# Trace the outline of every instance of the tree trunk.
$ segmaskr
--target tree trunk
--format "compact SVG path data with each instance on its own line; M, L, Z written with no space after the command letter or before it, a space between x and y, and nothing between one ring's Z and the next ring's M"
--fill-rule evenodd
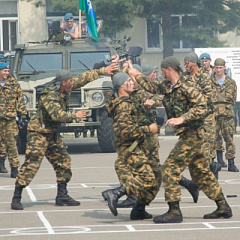
M169 56L173 56L173 52L172 35L172 23L170 10L168 5L166 5L164 9L165 9L165 13L162 18L162 23L163 41L163 59Z

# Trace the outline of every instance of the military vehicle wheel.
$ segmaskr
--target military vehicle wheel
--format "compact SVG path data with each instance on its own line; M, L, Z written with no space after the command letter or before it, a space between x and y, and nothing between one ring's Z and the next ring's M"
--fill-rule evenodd
M114 143L114 136L115 136L112 124L113 124L113 120L107 116L107 112L105 110L101 110L99 115L101 124L102 125L97 128L97 134L99 146L103 153L106 153L115 152Z
M26 148L26 135L23 135L19 134L17 138L17 143L18 153L21 154L25 154Z

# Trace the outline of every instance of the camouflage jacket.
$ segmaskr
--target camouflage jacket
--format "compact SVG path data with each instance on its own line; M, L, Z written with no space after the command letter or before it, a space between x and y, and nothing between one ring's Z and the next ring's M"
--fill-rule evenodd
M174 130L177 135L179 135L186 131L197 129L203 125L203 120L208 112L207 103L204 97L201 92L197 90L196 84L186 81L182 77L171 89L170 82L166 81L158 82L156 81L152 82L148 81L147 77L139 74L136 78L137 82L149 92L156 94L164 94L163 103L169 120L171 118L184 117L184 123L180 125L174 127Z
M140 124L135 120L137 120L135 116L134 117L135 112L135 108L134 104L130 98L126 97L120 97L113 99L113 98L107 102L106 107L109 117L113 118L113 126L115 134L115 147L126 146L131 146L131 145L135 140L139 140L141 141L145 137L145 133L149 132L149 127L147 126L140 126Z
M232 117L234 116L234 112L233 107L236 101L237 92L237 88L236 83L233 79L226 75L225 74L225 79L223 83L222 87L220 86L215 77L216 76L212 76L213 89L212 94L212 99L214 106L216 110L216 117Z
M135 112L134 117L138 118L137 119L137 123L138 121L141 126L147 125L151 125L149 124L156 122L156 106L158 106L162 105L162 102L163 96L156 94L152 94L148 92L146 92L143 88L139 87L138 87L131 93L130 98L134 104L134 110ZM144 104L147 99L151 99L155 101L155 105L151 107L145 107Z
M37 113L33 115L28 126L28 131L34 131L44 133L52 133L56 131L61 122L71 121L76 118L75 113L67 113L68 107L68 101L71 93L60 93L60 87L53 82L51 85L44 88L40 95ZM74 80L73 90L83 86L91 81L96 80L99 76L105 72L105 67L100 69L94 70L84 72L83 74L76 78Z
M0 119L11 120L15 119L18 116L28 115L27 114L26 106L23 97L23 93L21 88L19 84L16 79L10 76L9 76L3 88L0 84Z
M184 80L189 81L194 81L199 87L199 89L205 97L206 97L209 109L209 110L212 114L214 111L214 107L212 101L212 90L213 88L211 78L209 75L209 72L205 69L201 67L193 77L190 76L188 72L185 72L182 76Z

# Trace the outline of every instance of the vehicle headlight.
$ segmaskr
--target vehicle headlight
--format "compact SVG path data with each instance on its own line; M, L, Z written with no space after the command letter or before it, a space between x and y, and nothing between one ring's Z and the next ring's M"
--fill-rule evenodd
M23 93L23 97L25 104L28 103L28 97L24 94Z
M97 92L93 94L92 97L93 101L97 102L101 102L103 98L103 95L101 93Z

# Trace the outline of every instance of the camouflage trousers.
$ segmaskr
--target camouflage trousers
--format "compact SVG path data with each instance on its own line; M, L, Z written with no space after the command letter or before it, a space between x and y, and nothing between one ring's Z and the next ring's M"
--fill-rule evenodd
M205 158L211 163L212 158L215 158L216 156L216 148L215 144L216 138L216 122L214 114L209 114L207 118L205 119L203 127L205 132L204 137L204 141L202 145L202 151Z
M71 168L71 160L69 155L67 151L67 148L59 135L56 140L53 133L45 134L47 133L41 133L29 131L27 137L27 146L26 151L25 160L19 171L18 175L16 179L16 186L21 186L25 187L28 186L38 171L42 161L45 156L50 163L53 167L56 174L57 183L66 183L70 181L72 175Z
M180 201L181 197L181 192L179 182L181 178L181 174L184 170L188 166L190 173L192 179L197 185L210 199L214 200L218 198L222 192L222 190L217 180L212 172L210 171L209 162L204 156L202 151L202 147L204 140L205 132L203 128L202 128L197 131L191 131L184 133L180 136L178 141L175 146L171 151L168 157L162 166L162 180L165 191L165 200L168 202Z
M159 147L158 137L154 136L148 136L146 140L141 144L136 147L131 153L128 153L128 148L131 146L122 146L117 149L118 156L115 165L115 169L118 176L120 182L125 188L128 196L137 196L137 201L143 204L149 205L158 193L161 183L161 168L158 151ZM148 143L151 144L151 147L155 146L154 152L151 156L146 154L145 151ZM153 141L150 141L150 137ZM155 144L154 142L155 138Z
M11 120L0 119L0 159L6 159L8 155L9 164L10 162L10 167L18 168L20 164L18 158L18 151L16 141L17 141L18 131L18 127L15 119Z
M224 151L223 142L223 138L226 144L226 153L225 155L226 159L230 159L235 158L235 154L236 150L235 145L233 139L234 131L234 122L233 117L219 117L221 118L217 118L216 138L216 150Z

